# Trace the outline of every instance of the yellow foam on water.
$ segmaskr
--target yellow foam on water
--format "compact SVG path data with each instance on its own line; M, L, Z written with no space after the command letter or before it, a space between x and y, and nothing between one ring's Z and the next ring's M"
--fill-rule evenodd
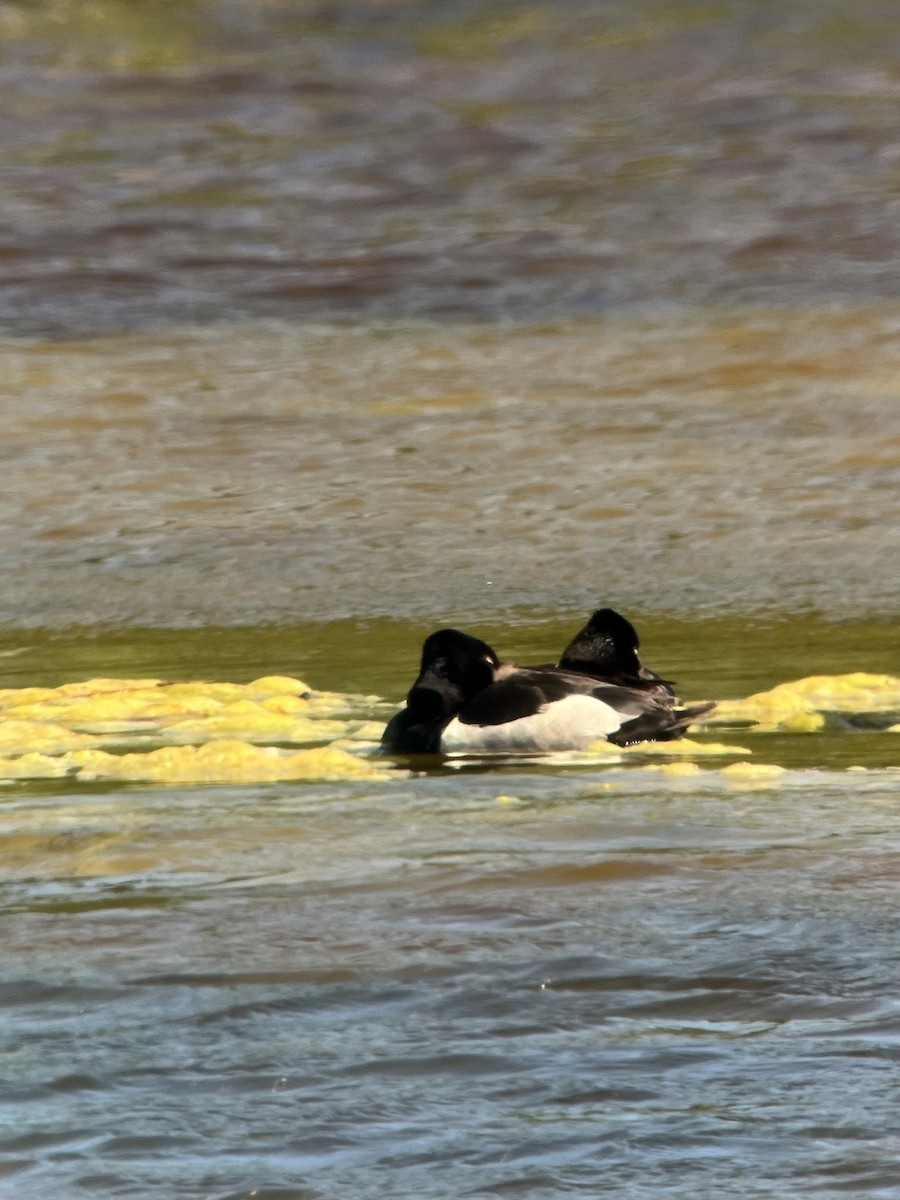
M294 677L275 675L260 677L247 686L252 689L257 689L266 694L275 695L282 693L293 695L299 693L309 693L313 690L302 681Z
M80 778L193 782L244 782L252 780L381 777L388 769L368 763L358 755L363 743L379 739L382 724L357 718L336 720L332 714L358 709L362 698L311 691L301 679L272 675L244 684L196 681L169 683L154 679L91 679L50 688L3 689L0 693L0 779L53 778L70 775ZM101 749L105 743L130 743L137 746L152 740L154 749L117 755ZM293 753L271 744L304 747Z
M159 696L155 693L150 697L144 690L119 693L100 693L93 695L55 698L44 702L12 706L5 710L8 716L42 720L50 717L68 724L87 726L112 720L118 721L141 718L145 713L149 704L159 704Z
M66 754L62 752L53 754L31 751L15 757L0 757L0 781L26 780L64 777L73 773L74 769Z
M674 779L683 778L717 780L735 789L750 790L770 789L783 783L790 773L788 769L771 763L753 763L746 761L735 762L723 767L712 768L689 761L646 763L639 766L629 767L627 777L623 776L608 786L615 788L626 788L629 780L635 775L660 776Z
M144 753L113 755L103 751L89 750L72 752L68 757L83 778L94 778L181 783L254 782L301 779L343 779L384 777L385 771L343 750L329 747L297 751L292 753L235 740L222 740L199 746L165 747Z
M752 750L741 746L709 742L699 742L689 738L683 738L670 741L641 743L626 747L625 752L629 754L687 757L704 757L739 754L752 754Z
M120 680L95 679L53 688L6 689L0 695L0 716L7 719L49 722L79 730L124 733L131 728L142 734L153 729L175 729L176 741L188 734L198 738L240 735L249 739L299 741L328 740L343 730L343 723L323 724L315 735L309 724L354 703L354 698L332 693L311 693L301 680L273 675L244 685L221 682L164 683L157 680Z
M702 768L694 762L680 761L659 764L656 769L665 775L674 777L695 776L702 773Z
M275 695L258 702L268 711L284 715L300 714L305 715L314 710L314 706L311 701L295 695Z
M182 719L165 725L167 737L182 740L206 741L211 739L237 737L252 741L276 741L300 744L334 740L346 732L346 722L321 718L315 719L299 715L291 716L273 712L262 705L246 701L224 706L213 716Z
M234 740L222 740L199 746L171 746L141 753L115 754L96 749L74 750L58 756L28 753L13 759L0 759L0 779L41 779L72 775L85 780L112 780L172 783L238 783L299 780L374 779L389 777L388 771L342 749L327 747L289 752Z
M712 742L701 742L685 738L667 742L645 742L622 748L601 738L582 751L558 751L540 757L540 761L562 766L568 764L583 766L593 764L600 766L625 761L629 758L644 758L648 756L667 758L688 759L735 755L749 755L753 752L746 747ZM648 769L659 770L657 766Z
M28 687L19 689L0 688L0 710L6 711L12 706L33 704L37 703L57 695L56 689L41 687Z
M381 703L378 698L312 691L301 679L272 674L242 685L223 681L167 682L152 678L119 679L100 677L49 688L0 689L0 780L64 777L179 782L242 782L275 779L398 777L395 769L368 762L359 755L379 741L383 724L370 718ZM755 729L814 732L858 714L880 714L880 724L900 733L900 678L859 672L840 676L810 676L740 700L720 702L712 720L753 722ZM669 742L645 743L623 749L600 740L585 751L553 755L553 763L605 765L628 758L652 756L673 761L645 767L676 777L697 773L695 760L726 755L746 759L752 752L743 746L684 739ZM723 769L723 778L748 786L777 779L782 768L739 762ZM127 743L135 753L111 754L102 747ZM142 743L154 748L137 751Z
M154 678L93 677L86 681L75 681L61 685L55 690L61 694L81 695L89 693L108 692L120 692L134 690L142 690L162 685L164 681Z
M55 722L14 719L0 719L0 754L18 754L24 752L35 752L43 754L60 754L68 751L92 746L96 744L96 739L90 735L77 732Z
M900 678L888 675L858 672L842 675L817 675L781 684L765 692L755 694L743 700L720 701L712 715L713 721L753 721L763 730L781 730L791 732L818 732L836 719L849 717L855 714L900 712Z
M759 786L779 782L787 773L786 769L774 764L756 764L745 762L738 762L721 769L721 775L729 782L744 786Z
M703 768L695 762L687 761L672 761L659 763L646 763L628 767L628 776L646 774L654 776L662 775L675 778L680 777L696 777L704 774L709 775L715 772Z

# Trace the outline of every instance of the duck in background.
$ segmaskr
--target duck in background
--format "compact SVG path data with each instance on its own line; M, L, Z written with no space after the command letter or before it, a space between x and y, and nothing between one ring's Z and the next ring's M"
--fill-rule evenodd
M583 629L578 632L563 651L557 665L560 670L586 675L611 683L633 686L649 683L661 684L673 696L671 685L643 665L638 652L640 643L634 626L623 616L609 607L595 611Z
M611 609L599 609L569 643L556 666L522 667L501 661L489 644L453 629L440 630L424 640L419 676L408 694L406 706L389 721L381 742L388 753L473 754L504 753L538 753L582 749L602 739L620 746L681 738L686 728L714 706L681 707L671 684L641 664L637 634L629 621Z

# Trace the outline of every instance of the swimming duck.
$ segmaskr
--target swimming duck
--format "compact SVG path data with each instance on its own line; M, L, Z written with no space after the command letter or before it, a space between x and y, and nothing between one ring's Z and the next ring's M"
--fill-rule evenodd
M491 687L500 668L500 661L490 646L476 638L453 629L443 629L428 636L423 644L419 676L408 693L406 706L389 721L382 737L382 747L389 751L407 753L439 753L443 751L442 736L447 728L477 695Z
M675 696L671 683L644 666L638 653L640 643L634 626L623 616L609 607L595 611L583 629L579 631L567 646L557 663L561 669L628 686L658 685L671 696Z
M488 644L451 628L430 635L424 642L419 676L407 696L407 705L390 720L381 739L384 750L395 753L484 753L545 752L585 748L601 738L618 745L680 738L686 727L713 706L680 709L671 685L643 667L637 655L637 638L632 626L612 610L599 610L566 649L557 666L522 667L502 662ZM588 672L603 669L607 678Z

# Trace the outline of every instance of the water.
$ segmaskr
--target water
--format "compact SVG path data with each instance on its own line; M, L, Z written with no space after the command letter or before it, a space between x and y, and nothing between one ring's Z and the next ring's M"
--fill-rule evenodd
M4 1035L0 1150L9 1196L206 1197L592 1195L607 1187L628 1196L741 1194L780 1195L892 1194L897 1144L893 1079L898 1024L896 891L900 844L895 733L759 734L731 731L759 762L788 767L778 779L730 777L714 759L686 778L645 770L640 756L626 766L568 768L477 765L381 781L199 787L35 783L6 790L1 819ZM131 649L133 666L192 675L204 661L227 676L240 660L254 674L280 651L273 629L98 633L93 639L31 634L36 673L81 678L99 663L116 667ZM671 655L649 661L686 666L704 646L703 671L743 691L765 684L774 645L793 643L792 667L831 655L834 670L858 663L878 627L849 627L835 653L835 625L809 619L756 628L734 620L671 633ZM294 628L291 643L318 645L323 675L331 662L365 685L386 676L375 649L407 651L396 623ZM554 634L550 622L514 636L537 647ZM395 664L393 694L409 681Z
M50 344L5 343L3 372L11 401L5 426L7 505L0 543L7 569L0 619L17 624L228 624L376 616L416 617L418 637L432 625L516 610L557 611L576 622L600 600L680 619L725 611L816 611L849 621L895 615L897 530L897 309L867 309L841 314L750 310L479 329L451 322L355 328L243 326Z
M649 785L622 772L575 778L513 774L431 778L366 794L345 787L77 796L46 853L51 863L70 838L126 838L113 874L6 886L7 1031L3 1096L12 1118L3 1145L11 1195L228 1196L589 1195L606 1186L630 1196L718 1194L756 1194L891 1194L897 1150L893 1077L897 1029L897 786L876 775L849 790L842 774L798 773L781 789L723 794L721 786Z
M0 643L3 687L58 684L102 675L242 681L288 672L322 688L401 699L429 629L458 622L524 662L552 658L594 606L613 603L637 622L646 659L692 700L738 698L808 674L900 673L896 618L897 506L896 11L888 4L554 4L45 3L1 8L0 397L3 406ZM639 755L613 765L467 765L372 780L207 787L40 779L0 791L0 1197L152 1200L455 1200L459 1197L884 1197L897 1195L898 734L830 725L820 733L709 731L783 773L728 774L726 755L680 776Z
M659 0L541 3L382 0L315 5L290 0L165 4L47 0L5 6L0 22L6 66L0 80L4 127L2 317L15 331L56 336L273 316L516 320L602 313L628 306L865 304L897 300L896 69L900 38L893 4L884 0L794 2L697 4Z

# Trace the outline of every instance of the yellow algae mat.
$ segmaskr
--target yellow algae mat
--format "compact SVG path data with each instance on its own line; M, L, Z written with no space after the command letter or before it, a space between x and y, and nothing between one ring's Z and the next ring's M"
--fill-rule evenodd
M817 675L781 684L768 691L752 695L744 700L720 701L711 717L711 722L730 724L748 722L765 731L815 732L828 728L879 728L900 732L900 678L888 675L858 672L842 675Z
M74 776L83 779L136 780L167 782L238 782L297 779L376 778L387 771L360 754L379 738L383 722L366 719L378 699L314 691L298 679L272 675L246 684L215 682L168 683L154 679L93 679L54 688L0 689L0 780Z
M297 678L269 675L246 684L100 678L49 688L0 689L0 781L72 777L80 779L189 783L397 778L390 761L378 761L375 751L390 707L378 698L316 691ZM900 733L900 679L886 675L856 673L832 676L810 676L740 700L722 700L706 722L707 726L743 726L740 734L777 731L809 733L836 728L873 728ZM753 755L748 747L692 738L672 742L643 744L623 750L603 743L585 752L554 757L559 766L622 761L649 754L682 760L660 769L673 776L691 771L685 760ZM735 774L749 766L736 762Z

